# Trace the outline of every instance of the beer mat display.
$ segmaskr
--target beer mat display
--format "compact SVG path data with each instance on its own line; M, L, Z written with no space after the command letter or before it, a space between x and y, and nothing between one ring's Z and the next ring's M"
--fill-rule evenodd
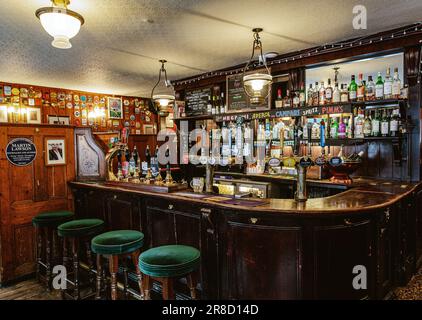
M203 115L207 114L207 106L212 93L211 92L211 88L204 88L195 90L186 91L185 98L185 110L186 116L194 116Z

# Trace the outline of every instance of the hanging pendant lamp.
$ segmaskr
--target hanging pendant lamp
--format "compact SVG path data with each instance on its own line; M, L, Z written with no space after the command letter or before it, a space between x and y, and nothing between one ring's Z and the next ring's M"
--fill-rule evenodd
M159 60L161 67L159 73L158 81L153 88L151 94L151 100L153 104L155 111L161 116L166 118L169 114L168 107L173 104L174 104L175 100L175 93L170 81L167 79L167 75L165 67L166 60L162 59L163 60ZM164 78L162 82L162 74L164 74Z

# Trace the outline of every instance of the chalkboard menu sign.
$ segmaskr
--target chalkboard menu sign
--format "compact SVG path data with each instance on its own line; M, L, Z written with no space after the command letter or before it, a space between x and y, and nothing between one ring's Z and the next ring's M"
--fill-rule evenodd
M198 89L190 91L186 91L185 96L185 110L186 116L192 116L203 115L207 114L207 108L208 100L211 95L211 88L201 88L203 89Z
M242 77L243 79L243 74L233 75L227 76L226 84L227 108L227 113L234 112L246 111L259 110L265 110L270 109L270 96L261 104L251 104L249 98L244 91Z

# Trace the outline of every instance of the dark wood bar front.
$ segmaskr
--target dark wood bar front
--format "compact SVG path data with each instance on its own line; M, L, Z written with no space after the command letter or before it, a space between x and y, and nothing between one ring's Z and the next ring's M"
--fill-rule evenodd
M178 192L170 194L159 194L152 192L143 192L108 186L103 183L70 183L75 199L75 213L79 218L96 217L105 220L109 230L132 229L142 231L146 237L146 248L175 243L191 245L200 249L202 255L200 290L202 298L211 299L378 299L387 298L394 288L407 282L421 262L422 252L422 190L419 184L372 181L327 198L310 199L304 205L288 199L240 200L235 204L222 204L221 200L212 195L208 197L187 192ZM352 283L354 276L353 269L357 264L367 268L368 290L354 290Z

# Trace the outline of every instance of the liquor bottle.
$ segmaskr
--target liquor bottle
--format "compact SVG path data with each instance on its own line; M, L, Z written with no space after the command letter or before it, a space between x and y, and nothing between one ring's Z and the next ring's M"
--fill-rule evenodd
M330 138L333 139L337 139L339 134L339 125L338 121L336 117L335 116L332 120L332 122L330 128Z
M384 82L382 79L381 71L380 73L379 71L375 87L375 98L379 100L385 99L384 98Z
M381 121L381 134L383 137L387 137L389 134L389 119L386 109L385 111L384 109L383 114Z
M139 159L139 155L136 145L135 145L133 150L132 155L134 159L136 164L138 164Z
M151 158L150 148L148 144L145 151L145 152L146 161L149 165Z
M220 101L221 105L220 106L220 113L222 114L226 113L226 105L225 101L226 103L224 96L224 92L221 92L221 96Z
M216 97L217 96L213 95L213 99L211 109L211 114L214 115L216 114L216 107L217 103L216 101Z
M372 119L372 123L371 128L372 126L372 131L371 135L374 137L378 137L380 134L381 130L380 126L381 124L381 120L380 120L378 111L375 111L375 114L373 118Z
M305 117L301 118L303 119L303 126L302 124L303 131L303 135L302 135L304 140L307 140L308 138L308 123Z
M346 103L349 102L349 93L347 87L347 85L346 84L342 84L341 89L341 101L342 103Z
M393 109L392 115L390 121L390 136L395 137L397 137L399 133L399 121L400 117L399 116L399 111L400 110L396 109L394 111Z
M394 75L392 87L392 98L395 99L399 99L401 94L401 81L399 77L398 70L398 68L395 68L394 71Z
M363 131L364 137L370 137L372 134L372 122L368 114L370 112L365 112L365 118L364 122Z
M286 95L283 101L283 107L286 108L290 108L291 106L291 101L290 92L288 89L286 92Z
M306 96L304 84L302 81L299 92L299 106L301 107L305 107L306 103Z
M332 103L337 103L341 102L341 93L338 86L338 83L336 83L333 91L332 98Z
M159 148L157 144L154 155L151 156L150 163L151 171L154 177L156 177L159 173L159 167L158 158Z
M354 138L353 137L353 129L352 122L353 122L351 117L343 119L346 126L346 137L350 139Z
M216 115L220 114L220 107L221 103L220 100L220 96L216 96L215 109L215 113Z
M384 99L391 99L392 97L392 91L393 81L390 74L390 68L387 68L386 75L384 83Z
M329 104L333 102L333 89L331 85L331 79L328 79L328 84L326 89L325 90L325 100L326 104Z
M375 100L375 84L373 80L372 76L368 76L368 83L366 87L366 96L365 96L367 101L371 101Z
M349 100L352 101L356 101L357 97L357 92L358 86L356 82L355 81L355 75L352 75L351 78L351 82L349 86Z
M364 136L363 129L364 121L362 113L362 111L359 107L357 116L355 118L355 124L354 137L357 138L363 138Z
M277 98L275 102L275 107L278 108L282 108L283 106L282 89L280 88L278 88L277 93Z
M132 176L133 177L135 173L136 166L136 162L134 157L134 153L133 151L129 159L129 172L130 176Z
M313 104L314 106L319 105L319 83L317 82L315 82L315 87L313 93Z
M347 131L346 119L342 119L340 116L340 122L338 126L338 138L341 139L345 139L346 137L346 129Z
M208 98L207 111L207 112L210 116L212 113L212 104L211 97L209 94Z
M326 103L326 92L324 84L324 82L321 82L321 86L319 88L319 105L325 105Z
M292 103L294 108L298 108L300 103L299 91L294 91L293 94Z
M311 139L318 139L320 138L319 134L320 136L320 127L318 123L316 118L314 118L314 122L312 126L311 137Z
M357 100L361 102L365 100L365 94L366 88L365 84L363 80L363 75L361 72L359 75L359 82L357 92Z
M314 105L313 98L314 91L313 89L313 85L311 84L310 83L309 88L307 92L307 104L308 106L312 106Z

